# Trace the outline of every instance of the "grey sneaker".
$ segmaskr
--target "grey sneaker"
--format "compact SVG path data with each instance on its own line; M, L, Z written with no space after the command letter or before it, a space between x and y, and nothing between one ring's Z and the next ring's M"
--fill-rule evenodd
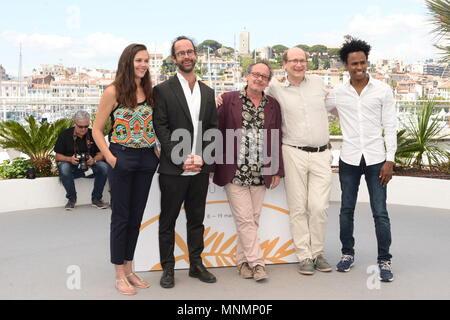
M310 258L300 261L298 269L298 272L305 275L313 275L315 272L315 265L314 263Z
M104 209L108 208L108 205L105 203L100 199L93 199L92 202L92 206L97 208L100 209Z
M74 209L75 208L76 200L74 199L69 199L66 205L65 204L65 209L66 211L70 211Z
M241 263L243 264L238 265L238 272L241 277L245 279L253 279L253 271L250 267L247 262Z
M268 278L268 276L265 270L265 267L261 265L258 265L253 268L253 277L255 281L260 281Z
M327 261L323 255L318 255L314 261L314 265L315 269L321 272L330 272L332 271L332 267L331 266Z

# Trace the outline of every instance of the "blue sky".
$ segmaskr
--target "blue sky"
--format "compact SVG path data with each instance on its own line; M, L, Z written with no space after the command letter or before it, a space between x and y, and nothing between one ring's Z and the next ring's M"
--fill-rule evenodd
M251 49L269 45L282 44L289 46L300 44L338 46L342 43L344 34L350 34L367 40L373 47L371 61L383 58L396 58L411 63L422 59L438 57L437 52L432 45L433 37L428 33L431 28L427 22L429 17L423 0L337 1L333 0L311 1L292 0L268 1L177 1L121 1L87 0L75 1L37 0L31 1L18 0L1 4L0 16L0 62L12 76L17 74L19 43L23 45L23 57L24 73L28 74L41 63L62 63L67 66L94 67L115 69L121 52L128 43L137 42L146 44L150 50L168 54L171 40L180 34L191 36L198 42L208 39L214 39L228 46L234 47L234 40L244 28L251 33Z

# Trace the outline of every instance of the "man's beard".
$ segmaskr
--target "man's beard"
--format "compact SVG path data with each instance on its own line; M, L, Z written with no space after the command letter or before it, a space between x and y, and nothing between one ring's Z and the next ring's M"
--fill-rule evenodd
M189 59L185 60L181 63L177 63L177 67L183 72L186 73L190 73L194 70L196 63L196 61L192 59ZM186 61L190 61L191 63L191 67L185 67L182 63Z

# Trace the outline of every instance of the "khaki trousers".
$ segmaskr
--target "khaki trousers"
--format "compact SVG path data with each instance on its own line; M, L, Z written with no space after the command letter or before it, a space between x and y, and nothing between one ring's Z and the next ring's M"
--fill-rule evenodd
M296 250L296 254L299 261L306 259L314 259L318 256L324 254L324 245L328 213L332 176L331 166L332 158L332 154L330 150L326 150L322 152L307 152L287 145L283 145L282 149L284 161L285 175L285 185L288 205L290 212L290 228Z
M263 254L259 243L258 234L259 220L261 212L266 189L266 186L247 187L235 185L230 183L224 187L228 198L231 210L233 214L238 236L237 245L236 258L238 265L247 262L252 268L258 265L265 266Z

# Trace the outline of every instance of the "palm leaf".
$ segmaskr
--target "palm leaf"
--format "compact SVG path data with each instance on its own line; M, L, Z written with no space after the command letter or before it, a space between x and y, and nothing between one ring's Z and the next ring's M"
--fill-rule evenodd
M450 46L446 45L450 40L450 0L426 0L426 4L430 14L431 18L431 22L435 28L431 31L435 34L437 43L434 45L442 51L445 60L450 62ZM439 42L445 43L445 45L440 45Z

